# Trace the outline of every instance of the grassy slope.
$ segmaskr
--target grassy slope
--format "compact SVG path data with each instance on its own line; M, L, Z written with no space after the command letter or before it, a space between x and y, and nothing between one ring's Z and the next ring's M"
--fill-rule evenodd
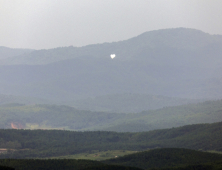
M80 159L95 160L99 161L107 159L115 158L126 155L131 154L137 152L137 151L118 150L99 151L95 151L97 150L89 152L79 154L63 156L55 157L50 157L50 159L56 158L57 159Z

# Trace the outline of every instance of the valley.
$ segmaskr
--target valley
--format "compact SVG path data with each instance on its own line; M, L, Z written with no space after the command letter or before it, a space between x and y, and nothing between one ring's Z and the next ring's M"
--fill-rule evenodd
M222 136L222 86L221 75L222 36L209 34L196 29L182 28L172 28L146 32L130 39L110 43L94 44L81 47L75 47L71 46L37 50L27 49L16 49L0 46L0 165L0 169L11 170L47 170L51 169L76 170L155 170L220 170L222 166Z

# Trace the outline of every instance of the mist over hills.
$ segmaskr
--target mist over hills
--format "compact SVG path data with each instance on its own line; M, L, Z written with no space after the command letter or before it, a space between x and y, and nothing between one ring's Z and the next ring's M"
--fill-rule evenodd
M221 53L222 37L221 35L211 35L198 30L185 28L178 28L174 29L169 29L157 30L146 32L138 36L122 41L110 43L97 44L89 45L81 47L61 47L53 49L43 50L36 50L28 54L18 57L7 59L4 64L14 65L15 64L29 64L33 65L40 64L46 64L54 62L78 57L87 56L98 58L104 58L109 57L110 54L114 53L118 56L117 60L126 60L147 59L154 62L158 61L157 56L163 62L167 62L163 59L169 60L169 54L173 58L178 57L181 61L182 56L180 57L176 56L172 56L172 54L175 55L176 53L180 55L185 53L193 55L196 54L206 54L206 52L210 52ZM188 56L185 54L182 60L193 59L192 56ZM184 57L185 55L186 59Z
M6 47L0 46L0 60L5 59L7 59L11 57L19 58L21 58L17 56L19 56L26 55L35 50L29 49L14 49ZM0 64L2 64L1 62Z
M222 121L222 117L221 113L222 109L222 99L217 101L208 101L201 103L167 107L161 109L145 111L137 113L122 113L104 112L81 110L76 109L72 107L61 105L33 105L13 104L9 104L0 106L0 128L29 129L61 129L81 131L105 131L128 132L132 132L151 131L149 130L177 127L190 124L205 123L210 123Z
M221 57L222 53L222 35L212 35L193 29L178 28L174 29L159 30L147 32L131 39L118 42L89 45L82 47L64 47L46 50L36 50L26 54L1 60L0 73L0 94L13 95L45 99L65 104L75 100L85 99L90 97L94 98L98 96L132 93L141 95L145 94L184 98L199 99L218 99L222 98L222 83L221 79L222 63ZM116 58L112 59L108 55L112 54L116 54Z
M117 94L98 96L79 100L61 101L48 100L39 98L27 97L22 96L6 95L0 94L0 106L10 104L34 105L39 104L47 104L68 105L80 110L87 110L100 112L121 113L135 113L140 112L146 110L151 110L158 109L169 106L174 106L192 103L197 103L205 100L186 99L180 98L175 98L163 96L153 95L139 94L125 93L122 94Z
M78 109L85 110L98 111L102 111L120 113L137 113L146 110L153 110L158 109L169 106L174 106L192 103L197 103L202 101L204 100L196 100L179 98L154 95L140 94L125 93L121 94L116 94L99 96L92 98L93 97L89 98L75 101L68 103L66 103Z

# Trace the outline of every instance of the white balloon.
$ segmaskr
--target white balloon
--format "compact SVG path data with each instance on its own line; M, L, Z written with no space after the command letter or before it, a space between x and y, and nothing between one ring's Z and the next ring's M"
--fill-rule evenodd
M111 59L115 58L117 56L114 54L112 54L110 55Z

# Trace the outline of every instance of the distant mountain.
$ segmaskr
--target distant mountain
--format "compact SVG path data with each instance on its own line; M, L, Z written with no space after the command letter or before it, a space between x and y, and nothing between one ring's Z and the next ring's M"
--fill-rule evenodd
M29 49L15 49L6 47L0 46L0 59L1 61L3 59L7 59L11 57L14 57L19 59L22 55L26 55L35 50ZM0 61L0 65L2 64L4 64Z
M102 111L124 113L136 113L147 110L153 110L158 109L169 106L174 106L192 103L197 103L202 101L200 100L177 98L168 97L155 95L139 94L128 93L124 93L122 94L118 94L99 96L93 98L89 98L71 102L68 102L69 105L71 105L76 108L81 110Z
M93 58L109 58L110 54L116 54L115 60L137 60L146 59L150 63L167 64L171 63L180 64L187 64L193 62L202 62L208 65L207 61L216 64L218 59L216 55L212 55L212 53L217 55L222 53L221 47L222 45L222 35L211 35L198 30L185 28L176 28L174 29L170 29L158 30L146 32L136 37L127 40L116 42L90 45L82 47L62 47L53 49L45 50L37 50L19 57L20 58L16 57L5 60L5 64L29 64L33 65L40 64L45 64L63 60L75 58L80 57L89 56ZM213 61L213 58L216 59L217 61ZM185 63L181 63L182 60Z
M168 106L173 106L191 103L197 103L203 101L203 100L186 99L180 98L173 98L162 96L153 95L139 94L125 93L123 94L117 94L101 96L98 96L94 98L90 98L79 100L66 101L62 102L63 101L45 100L46 99L28 97L20 96L6 95L0 94L0 105L11 104L23 104L27 105L40 104L57 104L62 105L60 104L71 106L77 109L82 110L88 110L100 112L124 113L135 113L140 112L146 110L152 110L162 108Z
M46 100L37 98L33 98L21 96L6 95L0 94L0 105L11 104L15 103L20 104L53 104L55 103Z
M96 44L83 47L68 47L45 50L36 50L29 53L5 60L0 67L0 94L23 96L51 100L62 103L99 96L129 93L142 94L159 95L171 97L201 99L218 99L222 98L222 81L221 83L222 62L221 58L222 52L222 36L218 35L212 35L193 29L178 28L174 29L159 30L147 32L131 39L113 43ZM117 54L114 59L109 58L112 53ZM94 107L100 107L99 105Z
M91 97L111 94L132 93L160 95L172 97L189 98L221 98L222 96L220 85L222 83L219 81L217 86L207 83L211 78L215 78L217 81L220 77L220 72L215 73L214 69L205 68L174 66L159 66L151 65L146 62L134 61L130 62L120 61L116 61L109 59L85 59L76 58L76 59L61 61L60 62L41 66L20 65L12 66L0 66L0 93L4 94L40 98L44 98L50 100L65 101L69 101ZM212 90L216 92L217 91L219 93L211 93Z

